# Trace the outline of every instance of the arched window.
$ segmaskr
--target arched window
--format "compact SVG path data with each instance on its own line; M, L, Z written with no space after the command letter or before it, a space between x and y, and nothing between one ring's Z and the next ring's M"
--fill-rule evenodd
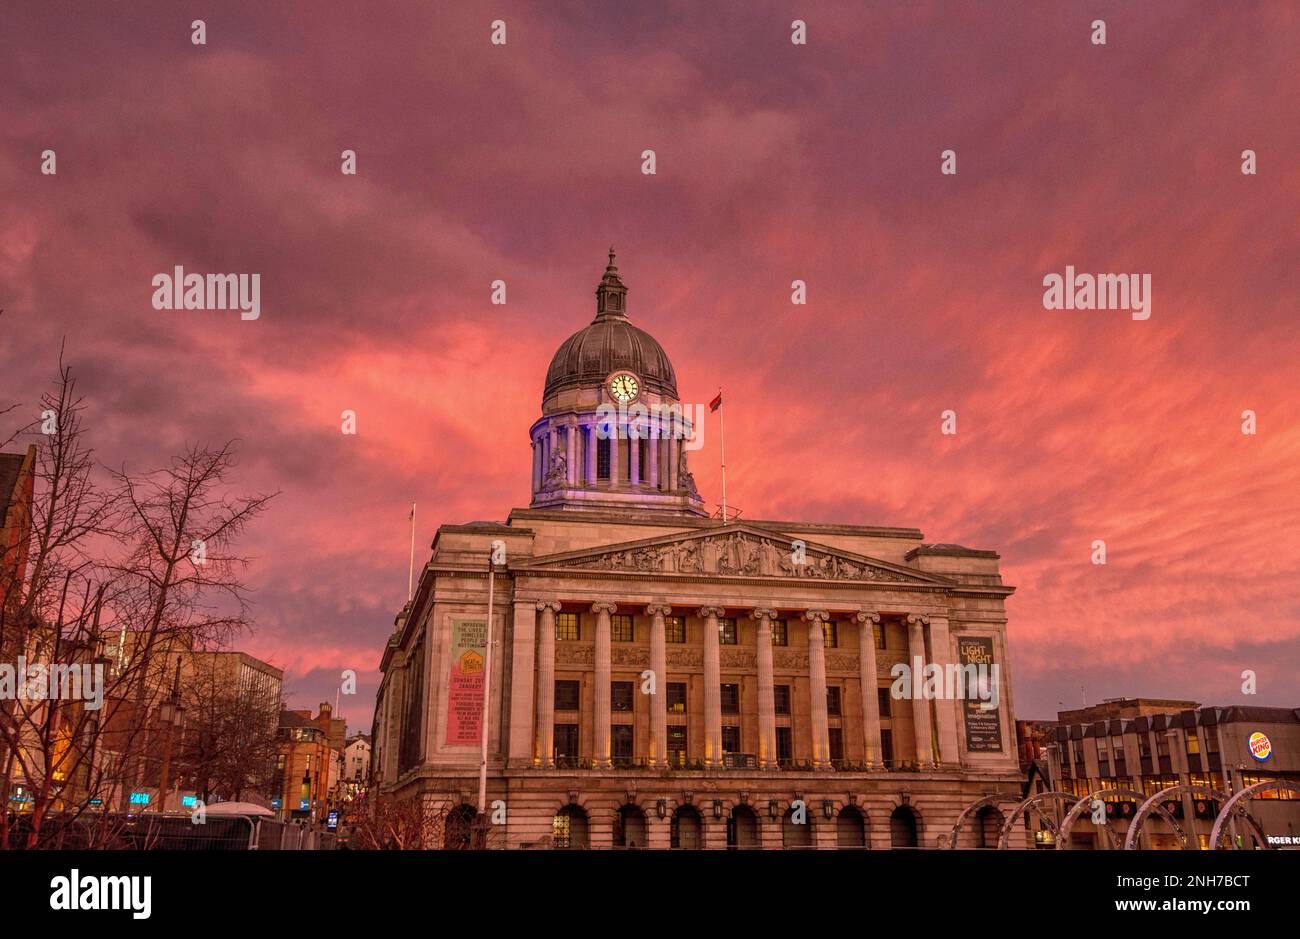
M812 820L811 813L806 807L801 814L802 822L796 823L793 807L786 811L782 824L783 848L788 849L811 849L813 845Z
M472 846L473 824L477 812L472 806L460 805L447 814L444 829L443 846L445 850L467 850Z
M975 818L975 843L977 848L997 848L1000 838L1001 830L1004 820L1001 813L993 806L989 805L980 809Z
M645 815L637 805L628 804L620 807L617 814L614 825L613 840L615 847L630 848L645 848L647 839Z
M566 805L553 818L552 844L555 849L585 849L589 847L588 823L587 814L581 807L574 805Z
M916 817L912 810L905 806L900 806L893 811L890 818L891 846L895 848L918 848L918 837Z
M860 849L867 848L865 820L861 812L856 806L849 805L843 807L840 811L837 818L837 844L840 849Z
M671 836L670 847L676 849L698 849L702 847L702 825L698 811L691 805L681 805L675 811L671 821Z
M733 849L748 849L760 847L758 820L753 810L748 805L738 805L733 808L731 815L727 822L727 847Z

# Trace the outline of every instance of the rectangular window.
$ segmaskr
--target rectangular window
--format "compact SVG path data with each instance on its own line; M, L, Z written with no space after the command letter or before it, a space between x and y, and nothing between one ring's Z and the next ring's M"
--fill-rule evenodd
M772 641L774 646L788 646L788 632L786 620L782 619L773 620L771 625Z
M889 687L881 687L877 689L879 715L883 718L891 717L891 692Z
M574 711L579 709L579 693L580 683L576 680L556 680L554 694L555 694L554 705L556 711Z
M632 762L634 753L633 744L634 738L632 725L612 725L611 730L611 757L616 765L626 765Z
M556 640L578 640L580 636L580 630L579 613L559 613L556 617Z
M1164 732L1157 733L1157 755L1160 757L1168 757L1170 753L1169 740L1169 736Z
M1198 735L1195 731L1188 731L1186 739L1186 753L1189 755L1195 755L1200 753L1200 747Z
M611 624L612 642L630 642L634 641L633 619L631 615L618 614L611 616Z
M1145 732L1138 733L1138 745L1140 758L1149 759L1151 755L1149 734Z
M1206 752L1209 754L1216 754L1219 752L1218 747L1217 733L1210 732L1212 733L1207 733L1205 742L1206 748Z
M597 440L597 477L601 480L608 480L610 476L610 440L607 438Z
M725 683L721 685L721 712L725 714L736 714L740 712L740 688L739 684L733 684Z
M791 715L791 690L789 685L774 685L774 711L776 715Z
M685 767L687 754L687 730L685 726L673 725L668 728L668 740L667 745L669 766Z
M558 762L566 761L570 762L578 760L578 750L579 724L555 724L554 729L554 759Z
M735 753L740 751L741 730L739 726L722 726L722 749L724 753Z
M734 618L725 617L719 619L719 630L720 644L725 645L737 645L737 624Z
M877 649L882 650L887 648L886 632L884 623L877 623L872 626L873 635L875 640L875 645Z
M669 713L686 713L687 705L687 684L671 682L666 684L666 708Z
M881 730L881 757L883 764L887 767L892 767L894 762L894 758L892 742L892 730Z
M837 623L831 621L823 623L824 645L827 648L836 648L838 643Z
M844 760L843 741L842 728L833 727L828 730L829 754L830 760L834 763L838 764Z
M686 643L686 637L685 618L680 616L667 616L665 619L665 638L667 643Z
M841 688L837 686L827 686L827 712L828 716L841 716Z
M777 755L778 763L784 765L792 761L793 757L792 736L792 729L789 727L776 727L776 733Z
M611 686L611 710L615 712L633 712L633 706L634 682L628 681L612 681Z

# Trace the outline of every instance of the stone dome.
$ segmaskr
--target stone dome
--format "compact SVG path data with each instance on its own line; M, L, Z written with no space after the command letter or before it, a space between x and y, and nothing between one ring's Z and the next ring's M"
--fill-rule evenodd
M597 290L597 314L593 322L564 341L554 355L547 371L543 399L561 390L585 386L598 386L614 371L625 368L637 375L644 389L678 399L674 367L660 344L645 331L631 324L625 312L626 289L614 264L614 254L611 248L609 265Z

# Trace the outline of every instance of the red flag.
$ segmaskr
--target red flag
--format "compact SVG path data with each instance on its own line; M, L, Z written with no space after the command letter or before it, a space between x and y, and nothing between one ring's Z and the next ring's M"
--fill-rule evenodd
M722 395L720 391L717 396L710 402L710 413L715 412L722 406Z

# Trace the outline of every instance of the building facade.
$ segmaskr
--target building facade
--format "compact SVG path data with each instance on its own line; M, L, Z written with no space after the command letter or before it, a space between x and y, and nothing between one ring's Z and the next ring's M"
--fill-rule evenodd
M1104 806L1106 824L1116 840L1125 838L1144 801L1166 792L1158 803L1168 815L1157 813L1142 822L1135 847L1172 850L1183 846L1180 828L1189 847L1208 848L1215 822L1229 797L1266 781L1283 781L1295 788L1261 789L1244 805L1261 830L1240 821L1224 831L1241 847L1300 848L1300 709L1243 706L1203 707L1193 701L1129 698L1062 713L1042 750L1046 789L1081 798L1095 793ZM1114 846L1109 835L1084 812L1064 834L1073 848L1106 848Z
M532 501L504 521L443 526L383 655L373 734L373 780L386 798L419 798L467 818L484 808L492 818L488 844L513 848L935 847L946 844L964 809L985 797L1018 802L1020 785L1004 602L1014 589L1002 583L995 552L926 542L918 529L709 517L688 465L694 430L663 347L628 320L625 287L611 253L592 322L560 345L546 375L540 417L530 430ZM953 676L983 670L994 692L980 702L953 694ZM960 846L982 845L997 826L986 813L959 833ZM485 692L488 764L486 807L476 804ZM916 673L909 693L894 684L899 665Z

